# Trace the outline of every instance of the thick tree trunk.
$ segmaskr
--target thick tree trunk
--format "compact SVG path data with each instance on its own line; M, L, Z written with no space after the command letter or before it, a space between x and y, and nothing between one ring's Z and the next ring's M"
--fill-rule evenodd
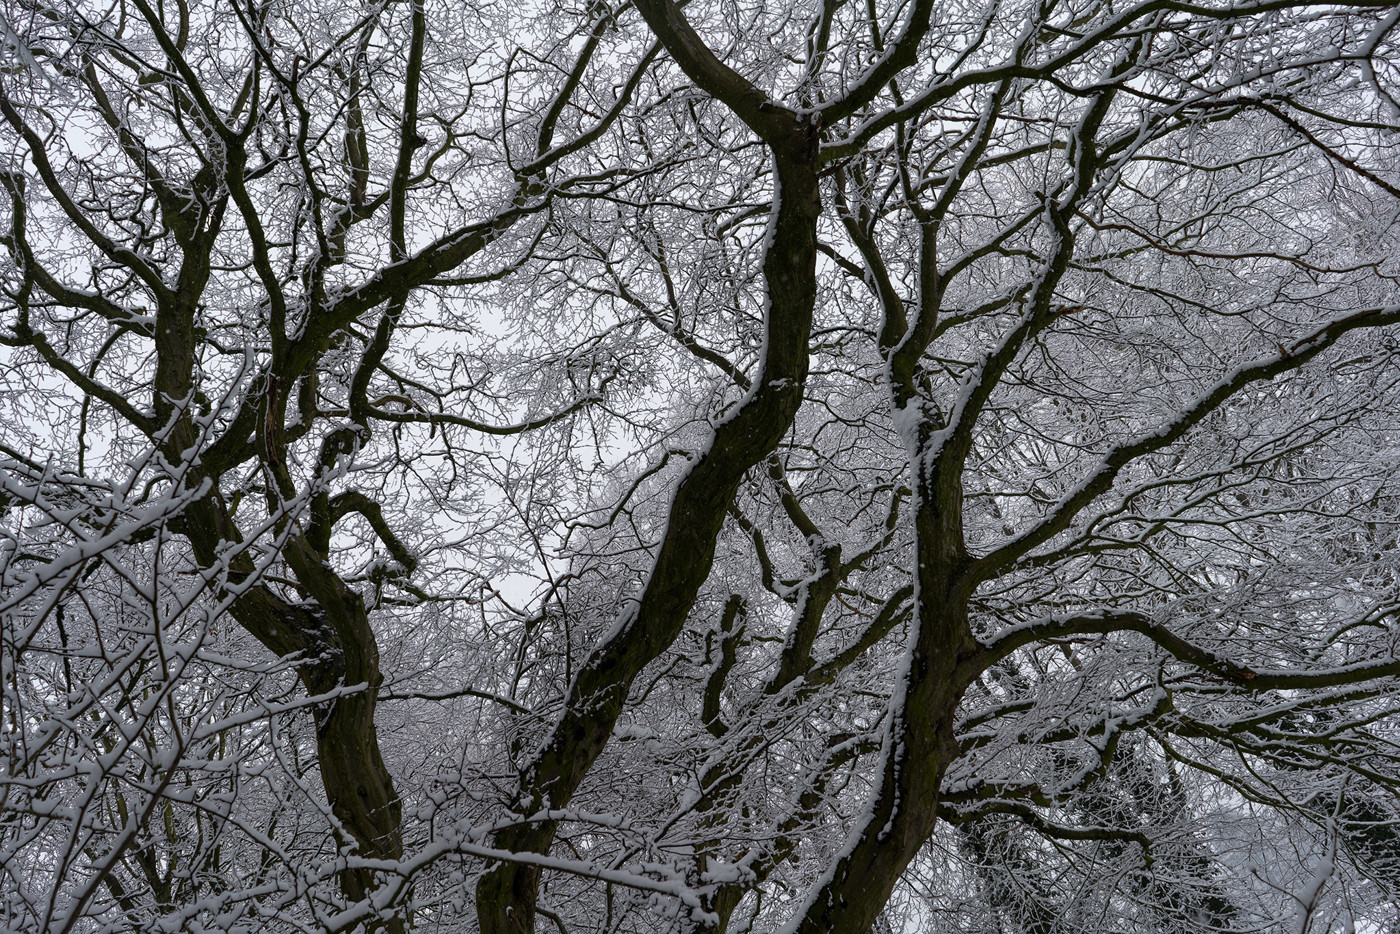
M907 437L916 497L914 516L916 548L915 634L902 677L890 700L891 723L883 746L880 782L863 820L855 829L846 851L789 928L795 934L865 933L871 929L905 869L934 830L938 817L939 793L948 765L959 754L953 722L967 684L966 661L978 648L968 625L968 603L973 585L965 575L968 564L962 529L962 493L960 463L949 467L930 457L940 417L931 410Z
M289 603L262 586L251 589L232 604L232 616L278 657L297 656L306 660L297 671L309 695L324 695L343 687L367 686L324 704L316 712L318 762L323 786L333 813L360 856L393 861L402 857L401 806L380 750L374 719L379 687L382 683L377 642L362 598L335 575L316 551L299 536L289 543L285 554L301 582L311 591L317 608ZM192 507L183 522L198 561L212 567L224 543L242 540L216 491ZM360 901L376 887L372 872L349 868L340 873L340 887L347 900ZM234 561L230 570L234 579L253 570L246 557ZM404 919L396 918L378 927L395 934L404 930Z
M607 639L595 648L568 691L564 711L545 744L526 766L514 810L524 818L542 809L565 807L607 743L635 678L676 639L710 570L717 540L726 512L745 474L774 450L791 425L801 402L808 366L808 341L816 295L816 223L820 212L815 135L798 126L793 137L801 143L775 154L777 184L769 246L763 263L768 308L765 357L750 394L732 415L715 427L712 441L676 489L666 530L645 589ZM533 934L540 869L503 862L483 876L476 891L481 934ZM557 828L554 821L533 821L503 830L494 838L496 847L516 852L548 853Z
M917 645L909 661L908 692L901 703L886 744L880 786L848 853L838 861L828 881L820 887L791 929L796 934L830 934L835 931L861 934L871 929L905 869L933 831L937 820L939 787L953 755L953 720L962 692L954 683L950 654Z
M349 632L336 632L343 662L340 666L330 665L305 679L309 690L332 690L339 685L368 685L367 689L337 698L317 714L317 747L322 783L335 817L352 838L359 856L395 861L402 858L401 805L379 747L374 717L381 677L377 645L362 600L351 590L342 602L339 615L352 625ZM370 894L376 886L373 872L348 868L339 875L342 892L349 900L358 901ZM391 932L403 931L404 920L397 916L382 927ZM338 675L334 684L319 683Z

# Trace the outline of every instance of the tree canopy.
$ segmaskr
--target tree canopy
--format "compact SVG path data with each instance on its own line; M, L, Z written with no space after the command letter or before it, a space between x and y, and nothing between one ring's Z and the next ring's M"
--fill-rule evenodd
M1 0L0 76L0 927L19 932L722 932L995 934L1400 931L1400 29L1394 0L633 0L616 4L282 0Z

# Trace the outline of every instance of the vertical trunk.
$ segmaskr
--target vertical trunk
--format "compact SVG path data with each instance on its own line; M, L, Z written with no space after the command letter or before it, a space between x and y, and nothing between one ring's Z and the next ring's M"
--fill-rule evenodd
M878 790L845 855L840 858L791 929L796 934L830 934L834 932L862 933L870 930L886 904L900 876L933 830L937 821L938 791L953 754L953 716L961 697L961 688L952 683L953 666L947 663L952 654L930 649L921 638L908 659L907 694L900 700L883 753L884 760Z
M378 650L360 604L356 609L367 637L358 644L346 645L342 684L369 684L368 690L336 699L318 717L317 739L318 757L323 785L335 817L353 838L360 856L393 861L402 857L401 806L379 748L374 718L378 687L383 680L378 668ZM376 887L372 871L348 869L341 873L340 884L345 897L355 901L363 899ZM383 928L390 931L403 931L403 920L396 917Z
M891 722L882 752L880 781L869 807L851 837L846 850L811 897L802 914L789 926L796 934L865 933L875 923L902 873L935 828L942 778L957 752L953 720L966 686L959 665L976 648L966 619L970 589L963 573L967 564L961 524L962 495L960 470L956 466L939 469L939 461L929 455L937 427L937 413L929 411L907 438L917 499L915 513L916 553L915 632L901 681L890 700Z
M320 609L322 647L320 664L303 669L303 680L312 693L325 693L340 687L366 686L362 689L332 700L317 714L318 759L323 785L334 815L353 839L360 856L391 861L402 858L401 805L380 751L374 717L379 688L382 683L377 643L363 599L328 567L318 551L299 538L290 543L285 554L299 581L310 591ZM352 902L362 900L376 888L373 871L346 868L340 875L341 890ZM403 918L396 917L380 927L394 933L404 929Z

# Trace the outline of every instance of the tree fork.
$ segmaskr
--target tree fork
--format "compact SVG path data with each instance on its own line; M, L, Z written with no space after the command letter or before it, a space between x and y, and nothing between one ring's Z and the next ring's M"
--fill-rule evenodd
M260 585L237 598L230 609L238 623L278 657L298 655L304 659L297 672L308 694L317 695L364 684L364 689L337 696L317 711L317 748L322 784L335 816L363 856L389 861L403 857L400 802L379 747L374 718L381 678L377 643L362 598L326 567L316 551L299 534L289 544L285 554L300 580L311 592L321 612L290 604ZM208 568L220 562L219 546L241 538L216 491L192 505L182 524L198 561ZM372 871L347 868L338 877L343 896L353 901L361 901L376 887ZM395 916L379 928L395 934L404 930L403 919ZM250 574L252 565L245 557L231 568L232 576Z
M565 807L606 745L635 678L676 639L710 570L719 533L743 476L775 450L800 408L808 366L808 343L816 297L816 223L821 210L816 135L808 125L796 122L784 144L772 146L777 186L771 217L770 241L763 263L768 305L765 357L748 396L734 413L714 427L711 442L679 484L672 500L667 527L644 591L618 621L610 636L595 648L569 688L563 712L550 735L525 768L514 810L524 819L540 809ZM482 877L476 890L481 934L533 933L540 869L522 864L500 864ZM527 821L497 833L495 846L517 852L548 853L558 827L554 821Z

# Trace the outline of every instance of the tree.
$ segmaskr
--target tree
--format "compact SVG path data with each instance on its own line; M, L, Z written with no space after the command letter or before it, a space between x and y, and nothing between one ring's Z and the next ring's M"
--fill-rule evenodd
M524 8L438 4L119 3L109 8L15 0L4 7L5 366L0 371L4 768L0 775L0 897L13 930L659 930L1201 931L1395 924L1397 528L1397 60L1397 11L1384 0L739 4L659 1Z

